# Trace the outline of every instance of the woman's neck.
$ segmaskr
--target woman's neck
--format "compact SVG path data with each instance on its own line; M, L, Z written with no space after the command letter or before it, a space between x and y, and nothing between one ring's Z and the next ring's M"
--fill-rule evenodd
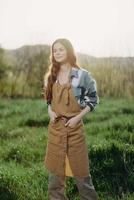
M60 67L60 71L61 73L65 73L68 72L69 69L70 71L71 67L70 63L63 63L65 64L61 64Z

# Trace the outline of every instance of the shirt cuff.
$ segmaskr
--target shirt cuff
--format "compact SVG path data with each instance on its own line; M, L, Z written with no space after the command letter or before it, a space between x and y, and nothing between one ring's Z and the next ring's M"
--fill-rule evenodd
M90 107L90 111L93 111L94 109L94 107L92 103L88 102L87 101L87 105Z

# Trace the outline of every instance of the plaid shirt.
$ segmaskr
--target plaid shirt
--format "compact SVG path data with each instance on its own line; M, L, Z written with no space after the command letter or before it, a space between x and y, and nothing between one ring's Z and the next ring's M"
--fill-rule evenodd
M99 102L100 101L98 96L97 93L97 84L95 80L92 76L90 72L89 72L85 69L81 67L79 69L72 67L72 70L70 74L70 77L74 95L78 103L82 109L86 107L88 105L90 107L91 111L95 110L95 108ZM50 103L51 105L51 102L47 102L47 107Z

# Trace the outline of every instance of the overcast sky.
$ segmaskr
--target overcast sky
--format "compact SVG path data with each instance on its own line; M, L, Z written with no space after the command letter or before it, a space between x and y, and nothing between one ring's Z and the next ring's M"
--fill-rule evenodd
M72 42L74 49L78 52L86 53L91 55L99 57L106 56L134 56L134 0L0 0L0 45L4 48L12 49L21 47L22 45L31 44L47 44L51 45L54 40L58 38L63 37L68 39Z

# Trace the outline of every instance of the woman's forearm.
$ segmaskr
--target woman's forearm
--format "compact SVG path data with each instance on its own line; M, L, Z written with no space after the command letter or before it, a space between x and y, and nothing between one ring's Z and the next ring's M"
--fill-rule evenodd
M51 110L52 112L51 105L51 104L48 104L48 112L50 115Z
M89 113L91 109L89 108L91 107L87 106L77 115L80 119L86 114Z

